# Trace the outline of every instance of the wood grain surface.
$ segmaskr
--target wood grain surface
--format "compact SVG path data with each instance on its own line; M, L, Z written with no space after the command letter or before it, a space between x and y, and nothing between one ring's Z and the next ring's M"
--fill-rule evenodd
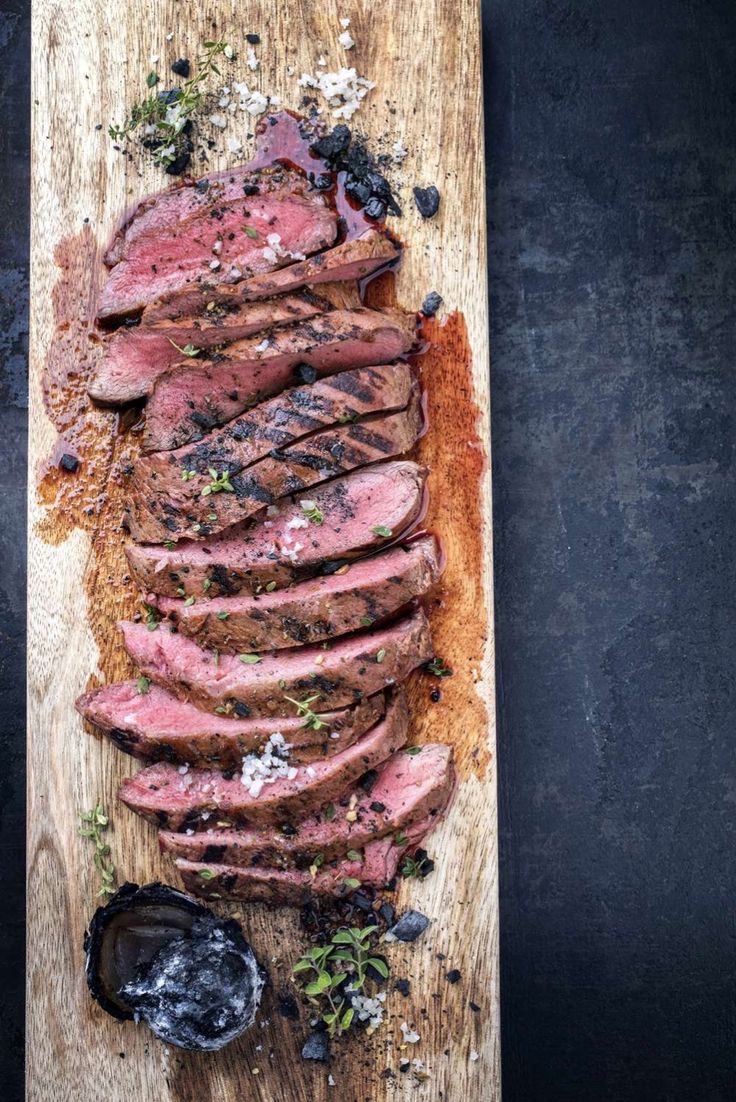
M29 525L28 940L27 1097L35 1102L324 1102L371 1102L415 1098L461 1102L495 1102L500 1096L492 581L488 353L480 39L475 1L252 0L248 3L34 0L33 150ZM96 900L97 882L87 842L77 837L78 813L100 797L112 812L110 842L121 881L177 880L172 866L159 856L154 829L115 802L116 786L135 769L133 761L85 729L74 709L74 699L89 686L132 672L113 625L137 603L124 567L119 466L136 449L116 414L88 408L83 381L98 348L87 335L101 278L101 253L124 207L168 181L151 163L116 153L105 131L137 100L154 56L162 73L177 56L196 57L203 41L221 36L242 52L224 78L244 80L297 109L303 93L296 80L325 54L330 70L347 63L377 83L353 123L380 150L400 140L410 154L394 172L405 214L393 224L407 247L397 283L398 302L414 310L432 288L444 295L446 316L429 326L435 345L420 367L429 392L430 429L417 454L432 467L429 524L441 534L448 568L430 609L437 651L457 672L441 684L442 701L430 702L431 679L417 675L410 686L414 739L453 742L462 777L455 805L429 845L438 867L426 881L403 883L398 905L418 907L434 920L427 934L413 946L391 948L392 975L412 980L408 999L389 989L387 1022L375 1033L336 1044L332 1068L302 1063L298 1053L309 1026L281 1019L269 992L258 1026L219 1054L190 1054L163 1047L146 1028L113 1021L87 996L81 942ZM233 907L279 991L306 942L293 913ZM411 185L432 183L443 193L440 215L425 224L411 201ZM83 458L78 475L61 476L54 465L67 441ZM259 32L261 68L254 75L245 68L245 32ZM202 172L236 162L217 133ZM430 1076L423 1084L397 1069L402 1055L422 1059ZM337 44L340 17L349 17L356 46L348 54ZM401 1050L401 1022L414 1024L422 1040ZM243 137L249 125L242 118L226 132ZM460 982L447 983L449 969L460 969Z

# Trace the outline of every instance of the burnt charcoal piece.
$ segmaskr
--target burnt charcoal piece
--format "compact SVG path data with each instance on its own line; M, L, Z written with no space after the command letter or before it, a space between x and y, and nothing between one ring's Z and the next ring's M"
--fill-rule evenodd
M352 137L350 129L345 124L339 124L329 133L312 144L309 149L317 156L329 162L335 161L340 155L346 152L350 144Z
M217 919L206 907L177 890L158 882L141 887L126 883L104 907L98 908L85 935L86 973L89 990L102 1007L118 1019L144 1019L155 1034L164 1041L185 1049L218 1050L252 1024L266 978L236 922Z
M410 995L410 981L407 979L397 979L394 984L394 989L399 992L402 996L407 997Z
M364 209L366 216L374 220L380 220L384 218L386 213L386 205L382 200L372 196L365 205Z
M434 317L443 301L442 297L437 291L432 291L425 298L421 308L421 313L427 317Z
M80 461L76 456L70 453L64 453L59 460L59 467L67 472L74 473L79 469Z
M317 370L309 364L301 363L295 367L294 372L295 377L301 384L310 384L315 382L317 378Z
M255 33L249 33L245 35L245 37L247 42L252 45L256 45L260 43L260 38L259 34Z
M420 912L413 909L404 913L394 925L387 932L387 940L399 940L405 942L414 942L427 929L430 920Z
M461 978L461 972L457 969L452 969L446 973L446 978L449 983L453 985L459 982Z
M294 995L290 992L286 990L281 990L277 996L277 1005L278 1013L283 1017L290 1020L298 1020L300 1015L297 1001Z
M333 177L330 172L316 174L310 173L309 176L310 183L318 190L329 190L333 185Z
M219 1050L249 1027L254 1020L264 982L253 952L235 921L224 921L209 915L194 920L190 933L170 942L157 953L139 979L128 982L121 993L160 1039L183 1049L211 1051Z
M413 192L417 208L423 218L427 219L432 217L437 213L440 203L440 193L436 187L433 185L427 188L414 187Z
M302 1049L301 1055L303 1059L325 1063L329 1061L330 1057L329 1038L326 1032L314 1031L308 1037Z
M190 60L183 58L179 58L171 64L171 71L177 75L186 78L190 77Z

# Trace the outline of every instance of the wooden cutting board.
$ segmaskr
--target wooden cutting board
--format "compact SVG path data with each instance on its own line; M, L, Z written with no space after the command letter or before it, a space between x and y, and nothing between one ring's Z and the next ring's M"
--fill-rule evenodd
M499 1098L499 1038L489 399L483 146L479 17L476 0L341 0L252 0L248 3L134 0L34 0L34 19L29 530L28 931L27 1097L35 1102L304 1102L415 1099L492 1102ZM410 154L393 172L405 214L393 224L407 247L398 280L398 301L413 310L433 288L443 295L447 315L429 327L435 345L420 368L428 388L430 428L418 456L432 467L429 523L441 533L448 568L431 611L436 648L456 673L441 683L442 700L429 699L437 681L417 674L410 687L414 737L454 743L462 782L451 814L430 842L437 869L426 881L403 883L398 905L418 907L434 921L420 942L391 950L392 977L411 979L408 999L388 987L388 1020L372 1037L337 1043L332 1068L302 1063L298 1054L308 1023L284 1021L267 994L261 1024L218 1055L195 1055L166 1049L143 1027L115 1022L87 997L81 940L98 900L89 844L77 835L79 812L100 797L111 813L110 843L120 879L177 881L172 867L159 856L153 829L114 800L117 786L134 762L86 730L74 710L74 698L88 686L131 673L113 624L136 608L122 553L120 466L131 453L130 438L114 414L87 408L83 380L96 351L87 334L99 286L101 251L126 205L169 182L151 163L116 153L105 131L138 99L150 68L164 73L177 56L196 57L204 41L220 36L234 44L242 59L225 66L224 80L242 79L298 109L303 91L296 82L324 54L329 70L347 63L377 83L352 123L381 151L400 141ZM240 907L246 933L280 989L306 942L294 914ZM443 193L439 216L423 223L413 204L410 185L432 183ZM219 134L202 172L236 162ZM397 1069L402 1055L423 1060L430 1077L422 1084ZM245 67L245 32L261 33L257 74ZM71 446L83 459L77 474L60 473L55 462ZM401 1051L401 1022L413 1024L422 1039ZM337 43L343 16L357 44L348 54ZM452 968L462 973L454 985L445 976ZM247 124L226 132L245 136Z

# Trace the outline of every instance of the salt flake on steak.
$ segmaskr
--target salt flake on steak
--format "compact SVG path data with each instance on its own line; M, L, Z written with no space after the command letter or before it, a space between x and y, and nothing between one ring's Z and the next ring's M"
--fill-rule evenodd
M288 764L288 757L291 746L280 732L274 732L269 738L261 754L249 754L243 757L242 766L241 782L253 798L258 798L265 784L271 784L280 778L293 779L298 770Z

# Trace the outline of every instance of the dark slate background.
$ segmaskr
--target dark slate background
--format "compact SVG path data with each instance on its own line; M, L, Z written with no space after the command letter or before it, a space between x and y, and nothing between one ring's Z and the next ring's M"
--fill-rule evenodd
M733 596L736 225L736 7L731 0L492 0L483 4L486 60L498 656L504 1098L508 1102L729 1102L736 1094L736 981L734 977L734 663L736 624ZM0 495L0 813L3 871L2 951L0 958L1 1097L9 1102L21 1099L23 915L23 565L28 146L28 4L3 0L0 9L0 346L4 366L0 434L5 477Z

